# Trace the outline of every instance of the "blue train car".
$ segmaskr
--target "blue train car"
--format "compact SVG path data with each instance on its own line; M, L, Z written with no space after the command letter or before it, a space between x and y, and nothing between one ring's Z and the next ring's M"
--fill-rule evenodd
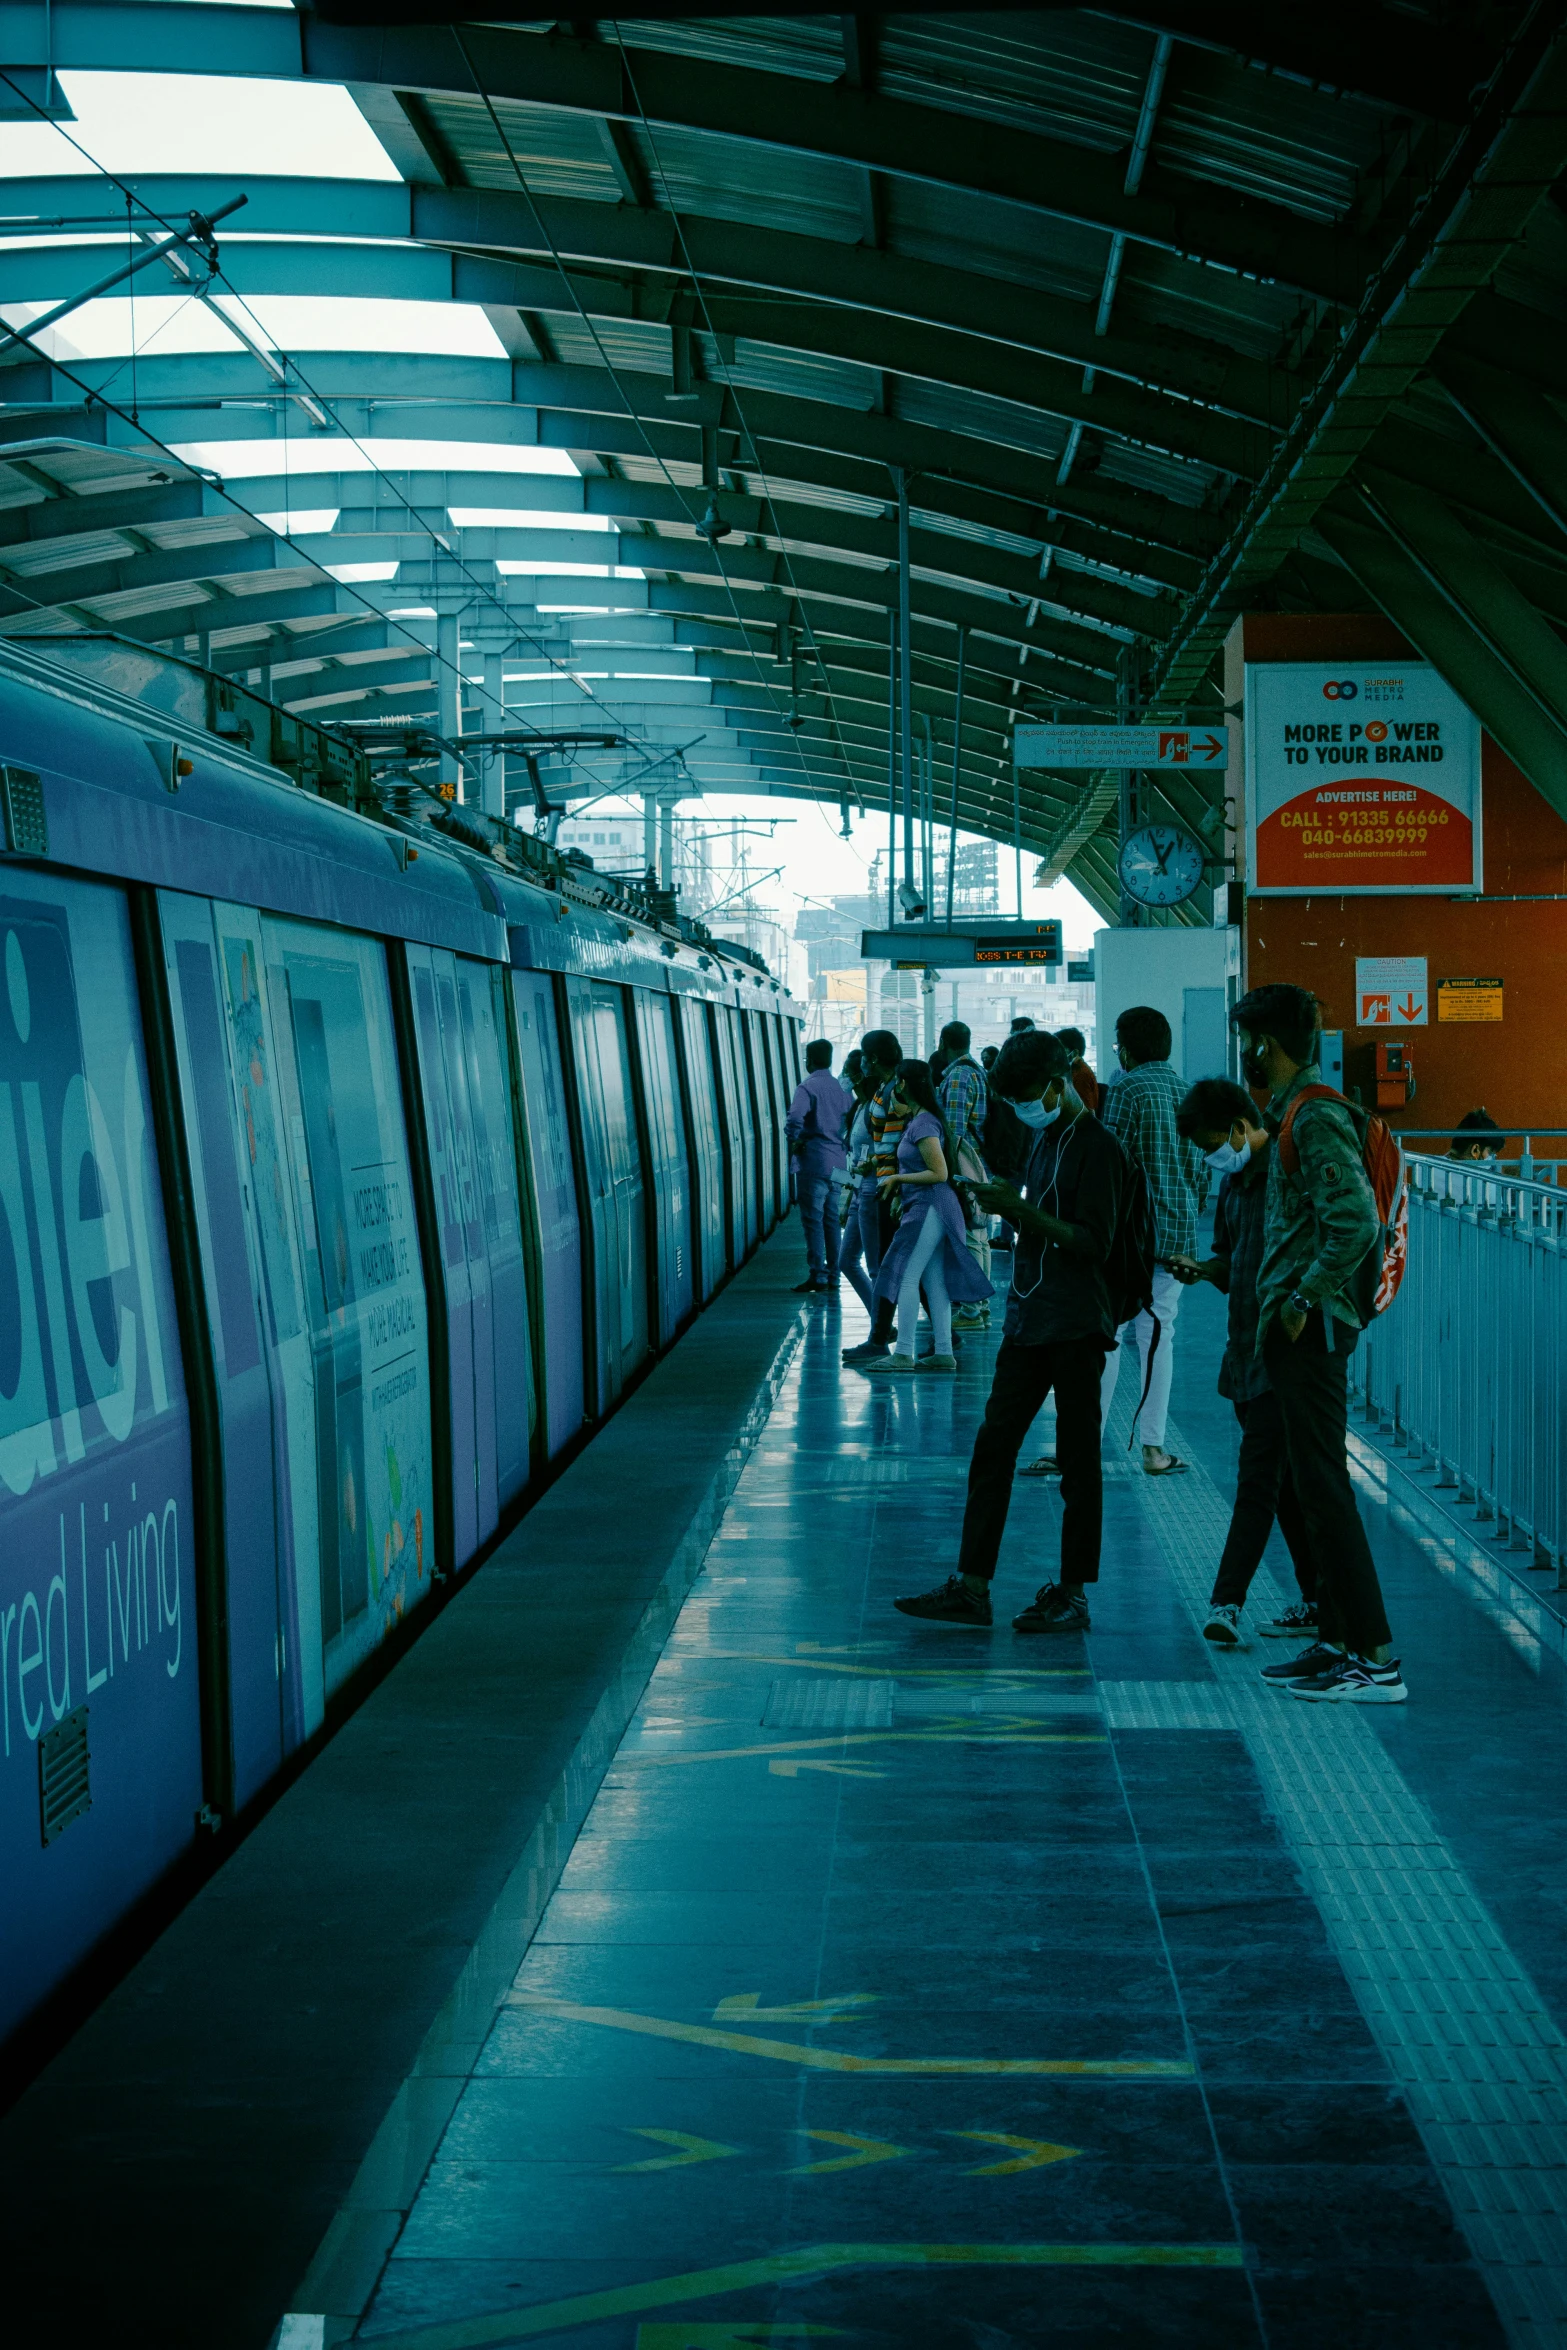
M231 1837L301 1749L351 1703L380 1644L446 1580L466 1571L766 1234L788 1199L782 1110L799 1064L798 1006L739 952L687 934L535 846L375 811L337 750L295 776L20 648L0 654L0 1737L0 2039L39 2015L124 1917L206 1839Z

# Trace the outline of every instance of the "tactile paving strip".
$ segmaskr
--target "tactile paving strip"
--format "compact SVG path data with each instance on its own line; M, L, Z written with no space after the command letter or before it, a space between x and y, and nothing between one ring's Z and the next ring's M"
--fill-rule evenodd
M1363 1711L1307 1706L1258 1685L1256 1655L1213 1650L1211 1683L1102 1685L1111 1727L1233 1727L1242 1731L1341 1961L1437 2168L1513 2343L1535 2350L1567 2350L1567 2041ZM1207 1618L1210 1562L1217 1558L1229 1520L1229 1504L1194 1461L1188 1477L1149 1483L1142 1502L1183 1602L1197 1625ZM1285 1596L1264 1569L1252 1585L1255 1610L1277 1610Z

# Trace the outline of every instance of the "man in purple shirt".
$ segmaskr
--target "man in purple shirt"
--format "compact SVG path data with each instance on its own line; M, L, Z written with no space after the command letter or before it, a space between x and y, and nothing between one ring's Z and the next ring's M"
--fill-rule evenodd
M801 1292L829 1294L836 1288L837 1234L834 1178L846 1169L845 1133L853 1106L851 1096L831 1073L832 1045L825 1039L814 1039L804 1048L807 1074L794 1093L785 1124L797 1181L797 1196L808 1259L806 1279L796 1287ZM833 1224L833 1246L829 1249L824 1226L830 1213Z

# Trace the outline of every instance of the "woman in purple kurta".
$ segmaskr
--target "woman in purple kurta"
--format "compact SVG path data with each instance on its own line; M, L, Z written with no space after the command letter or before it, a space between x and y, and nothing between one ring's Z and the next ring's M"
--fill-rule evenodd
M893 1354L865 1366L867 1376L956 1369L951 1336L952 1303L989 1300L992 1289L965 1243L966 1224L961 1204L948 1176L944 1128L929 1072L922 1062L904 1061L896 1082L896 1091L913 1114L899 1141L896 1173L883 1179L888 1192L901 1195L903 1213L877 1273L875 1297L897 1299L897 1338ZM935 1351L922 1363L916 1363L914 1339L922 1285L931 1316Z

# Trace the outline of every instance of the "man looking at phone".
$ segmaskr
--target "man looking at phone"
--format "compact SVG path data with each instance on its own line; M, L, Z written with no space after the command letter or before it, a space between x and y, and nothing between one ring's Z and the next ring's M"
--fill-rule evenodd
M954 1627L987 1628L992 1624L991 1593L1019 1449L1046 1398L1055 1394L1063 1508L1059 1574L1012 1623L1019 1633L1072 1633L1091 1628L1085 1589L1098 1577L1102 1520L1099 1385L1115 1322L1105 1273L1129 1170L1120 1146L1084 1108L1070 1085L1068 1051L1055 1037L1036 1029L1008 1039L991 1074L992 1089L1011 1102L1030 1144L1022 1191L1001 1180L963 1186L982 1211L999 1215L1015 1229L1014 1266L991 1391L972 1457L957 1571L941 1587L895 1601L906 1615Z
M1270 1137L1251 1096L1230 1079L1204 1078L1189 1090L1177 1111L1177 1131L1203 1154L1208 1168L1222 1179L1215 1209L1212 1256L1199 1264L1190 1257L1173 1257L1170 1268L1182 1282L1208 1281L1228 1298L1228 1340L1218 1375L1219 1392L1231 1401L1242 1431L1233 1514L1216 1575L1204 1635L1210 1642L1228 1648L1242 1644L1242 1610L1275 1520L1289 1550L1301 1596L1261 1629L1268 1635L1312 1641L1319 1636L1318 1577L1288 1463L1281 1408L1256 1345L1259 1313L1257 1279L1263 1251Z

